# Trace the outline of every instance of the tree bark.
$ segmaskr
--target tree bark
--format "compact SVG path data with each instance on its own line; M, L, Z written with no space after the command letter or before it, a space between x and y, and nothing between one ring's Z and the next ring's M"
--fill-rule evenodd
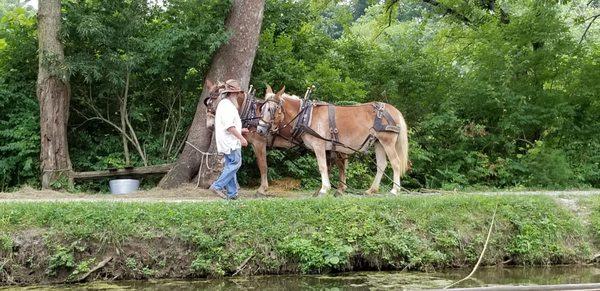
M252 66L258 45L264 9L265 0L234 0L225 25L232 34L228 42L219 48L212 60L211 66L205 78L214 81L218 80L237 79L244 90L248 88ZM173 188L185 183L189 183L199 173L199 168L203 174L200 178L200 185L206 188L219 172L206 169L206 163L200 164L202 160L202 155L198 150L205 152L214 152L213 133L206 126L205 108L202 101L208 93L206 86L204 86L191 127L188 132L187 141L175 165L160 182L159 186L163 188ZM210 156L209 164L215 164L214 156Z
M68 149L67 132L67 126L69 114L70 90L68 79L64 64L64 52L62 44L59 39L59 34L61 23L61 5L60 0L45 0L39 2L38 21L39 67L36 91L40 107L41 151L41 175L42 188L50 188L58 180L72 182L70 175L72 168Z
M121 134L124 153L125 161L126 166L130 166L130 157L126 132L127 132L126 120L127 116L127 106L128 92L129 76L129 72L127 72L126 79L126 83L124 92L123 96L119 98L120 104L120 108Z

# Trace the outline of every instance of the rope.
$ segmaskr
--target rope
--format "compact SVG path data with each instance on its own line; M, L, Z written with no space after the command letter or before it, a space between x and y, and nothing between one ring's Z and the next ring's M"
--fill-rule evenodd
M453 283L443 288L443 289L447 289L462 282L471 278L471 277L476 271L480 264L482 260L488 245L491 234L494 224L497 211L498 207L498 202L495 207L491 222L488 231L487 237L483 247L483 249L476 264L470 274L464 278Z
M202 164L205 163L206 167L208 170L212 170L212 169L209 164L209 156L218 156L219 154L215 152L211 153L212 152L206 152L202 151L192 144L190 142L186 141L186 145L187 144L197 151L202 155L201 158L200 165L198 170L197 179L197 187L199 187L201 175L202 175Z

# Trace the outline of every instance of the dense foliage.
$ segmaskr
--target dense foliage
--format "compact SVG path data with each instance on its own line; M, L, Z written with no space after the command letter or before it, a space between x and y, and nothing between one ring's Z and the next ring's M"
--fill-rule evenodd
M405 180L405 186L453 189L468 187L600 187L600 23L591 23L600 12L599 1L542 1L538 0L470 1L440 0L435 7L426 1L411 0L386 2L359 0L349 2L268 0L258 53L254 65L251 83L262 89L264 81L275 87L285 85L289 92L302 94L307 86L316 84L315 98L338 103L377 101L388 101L404 113L410 128L412 171ZM173 160L176 156L195 111L202 80L213 53L228 37L223 25L230 3L226 1L164 1L161 7L141 0L117 1L70 1L63 1L63 37L72 87L72 104L69 141L74 168L78 170L102 169L125 164L121 137L119 104L128 91L128 116L139 140L140 152L130 147L133 165L142 165L144 154L150 164ZM0 190L37 181L39 149L35 88L36 60L35 15L16 1L1 0L0 36ZM314 157L295 151L272 151L269 156L271 178L290 176L302 180L304 186L311 187L319 182ZM353 157L349 171L350 187L366 189L375 170L370 156ZM256 171L243 171L241 181L249 186L256 183ZM249 150L244 159L246 170L255 166Z

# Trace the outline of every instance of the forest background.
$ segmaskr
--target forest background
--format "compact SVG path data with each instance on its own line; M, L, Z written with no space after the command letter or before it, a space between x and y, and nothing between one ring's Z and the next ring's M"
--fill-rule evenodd
M404 113L409 129L411 172L402 180L406 188L573 188L600 187L600 24L600 0L551 1L533 0L457 0L351 1L267 0L259 45L250 80L262 97L266 83L301 96L308 85L315 85L314 98L338 104L375 101L390 102ZM204 78L214 52L229 39L224 25L231 3L223 0L188 1L179 0L159 1L62 0L62 39L71 89L71 99L68 132L71 161L76 172L125 166L128 162L135 166L173 162L182 148L198 102ZM23 185L40 186L40 130L36 83L38 65L36 9L17 0L0 0L0 191L10 191ZM298 150L284 151L272 150L268 156L270 179L289 177L301 180L304 188L313 188L320 183L314 156ZM352 157L348 174L349 186L366 190L376 169L369 155ZM245 151L240 183L255 187L258 174L251 150ZM122 136L111 123L119 125L124 115L135 131L137 142L129 142L132 151L125 155ZM77 190L96 191L107 188L94 182L77 184ZM147 180L144 187L152 187L157 181ZM122 107L124 95L128 96L124 112Z

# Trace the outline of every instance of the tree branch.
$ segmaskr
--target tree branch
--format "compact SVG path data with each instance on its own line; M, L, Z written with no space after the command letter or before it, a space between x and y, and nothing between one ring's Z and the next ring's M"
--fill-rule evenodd
M136 149L140 155L144 164L144 167L148 165L145 151L143 150L135 132L130 122L127 110L125 110L125 122L129 130L131 136L133 140L133 144ZM124 95L124 103L127 104L130 75L130 71L128 69L126 76L126 81Z
M591 20L587 26L579 42L579 44L581 44L586 36L590 28L596 19L600 17L600 14L596 14L598 15L593 16L587 19L591 19Z
M445 5L441 3L436 0L422 0L423 2L442 9L443 11L444 9L445 14L449 14L452 15L466 24L471 24L471 20L469 19L464 15L460 13L452 8Z
M399 0L390 0L387 5L385 13L388 15L387 25L380 30L374 38L375 39L377 39L383 32L383 31L391 26L392 18L393 10L394 12L393 6L399 3Z

